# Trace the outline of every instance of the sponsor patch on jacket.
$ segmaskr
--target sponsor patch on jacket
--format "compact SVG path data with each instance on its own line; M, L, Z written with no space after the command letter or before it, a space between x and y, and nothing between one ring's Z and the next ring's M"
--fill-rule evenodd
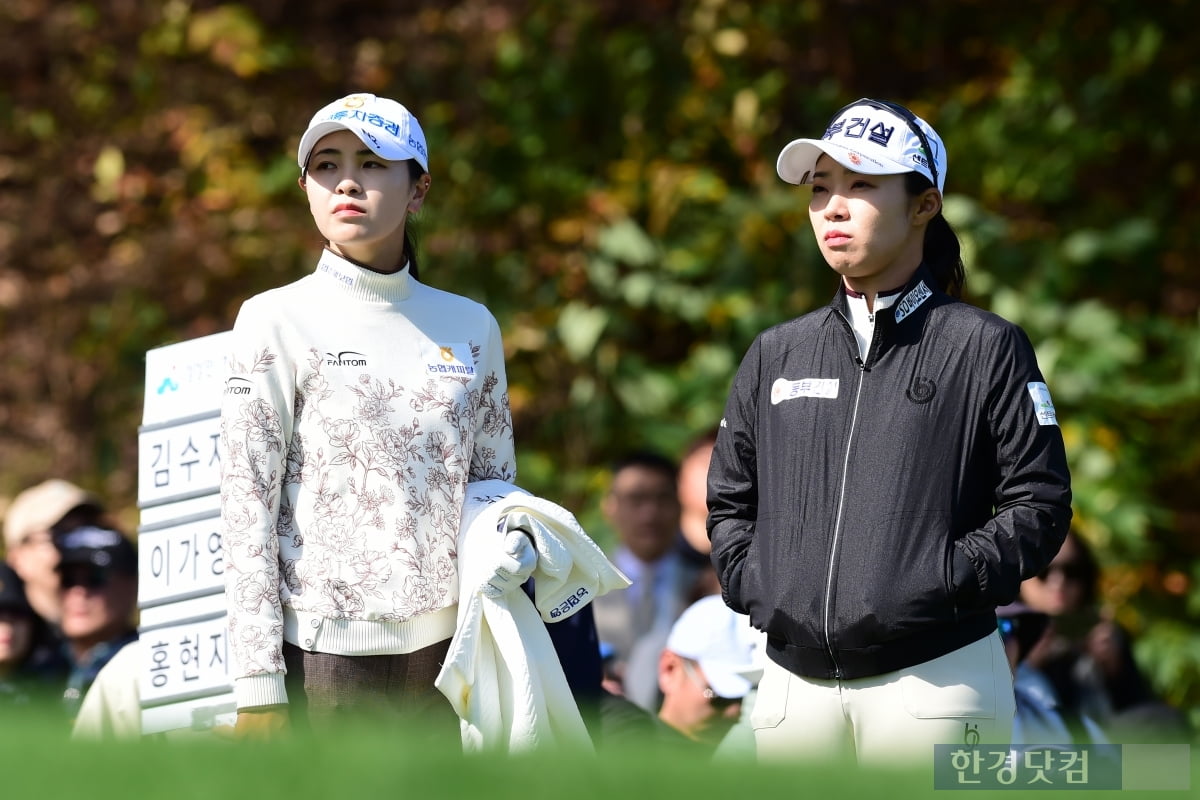
M459 376L470 377L475 375L475 369L470 348L467 343L447 343L437 345L432 357L428 358L426 365L427 374L443 376Z
M898 323L912 313L924 302L932 296L932 292L923 280L895 304L894 320Z
M1032 400L1039 425L1057 425L1056 413L1047 384L1043 382L1031 382L1026 385Z
M833 399L838 398L840 379L810 379L790 380L779 378L773 383L771 393L771 403L775 405L783 401L803 397Z

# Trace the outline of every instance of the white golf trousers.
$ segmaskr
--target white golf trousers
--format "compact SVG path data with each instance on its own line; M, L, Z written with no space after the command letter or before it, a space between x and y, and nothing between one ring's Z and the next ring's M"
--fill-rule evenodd
M934 744L1006 744L1010 741L1015 710L1012 675L998 632L923 664L872 677L852 680L815 680L799 677L768 659L750 719L755 732L758 759L780 761L857 759L863 765L930 767L934 764Z

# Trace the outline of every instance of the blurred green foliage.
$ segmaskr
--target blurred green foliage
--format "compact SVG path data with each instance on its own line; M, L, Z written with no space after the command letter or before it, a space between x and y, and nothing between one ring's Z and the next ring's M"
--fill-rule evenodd
M824 303L835 287L808 234L804 191L776 179L773 160L786 140L819 132L831 112L853 98L872 94L905 103L940 129L951 155L946 212L963 240L970 300L1021 323L1034 342L1055 397L1073 468L1077 527L1103 559L1105 606L1136 633L1141 661L1172 702L1200 707L1200 363L1197 150L1183 145L1196 119L1199 35L1184 0L1145 4L1051 0L1029 13L992 3L901 4L872 0L415 1L378 6L346 3L5 0L0 15L0 303L5 369L0 394L0 493L7 496L48 474L64 475L102 493L135 522L136 438L146 349L229 328L243 298L308 272L319 243L295 183L294 147L313 110L354 89L392 95L419 114L431 144L433 191L416 227L427 282L480 299L496 313L506 337L522 484L571 508L602 542L607 532L597 510L609 460L627 448L649 446L672 453L718 420L732 372L757 331Z

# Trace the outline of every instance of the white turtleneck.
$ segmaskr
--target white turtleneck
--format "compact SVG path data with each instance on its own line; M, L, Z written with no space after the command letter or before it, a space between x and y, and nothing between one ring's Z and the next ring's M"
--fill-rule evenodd
M850 315L850 321L858 344L860 357L865 362L873 337L875 318L878 313L892 306L900 295L901 289L887 294L880 293L876 295L872 310L868 310L866 295L853 292L846 290L847 305Z

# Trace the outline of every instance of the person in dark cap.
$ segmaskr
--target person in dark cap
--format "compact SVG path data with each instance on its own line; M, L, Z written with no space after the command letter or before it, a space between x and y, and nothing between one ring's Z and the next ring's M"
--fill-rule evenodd
M137 556L133 544L120 532L104 527L82 526L56 536L55 544L60 554L59 566L62 606L61 632L66 641L71 668L63 698L69 715L73 720L84 695L100 669L124 646L138 637L133 619L137 598Z
M54 681L62 678L65 670L50 671L40 655L40 644L45 641L46 634L45 625L29 603L20 576L8 565L0 562L0 708L29 705L37 696L47 694Z

